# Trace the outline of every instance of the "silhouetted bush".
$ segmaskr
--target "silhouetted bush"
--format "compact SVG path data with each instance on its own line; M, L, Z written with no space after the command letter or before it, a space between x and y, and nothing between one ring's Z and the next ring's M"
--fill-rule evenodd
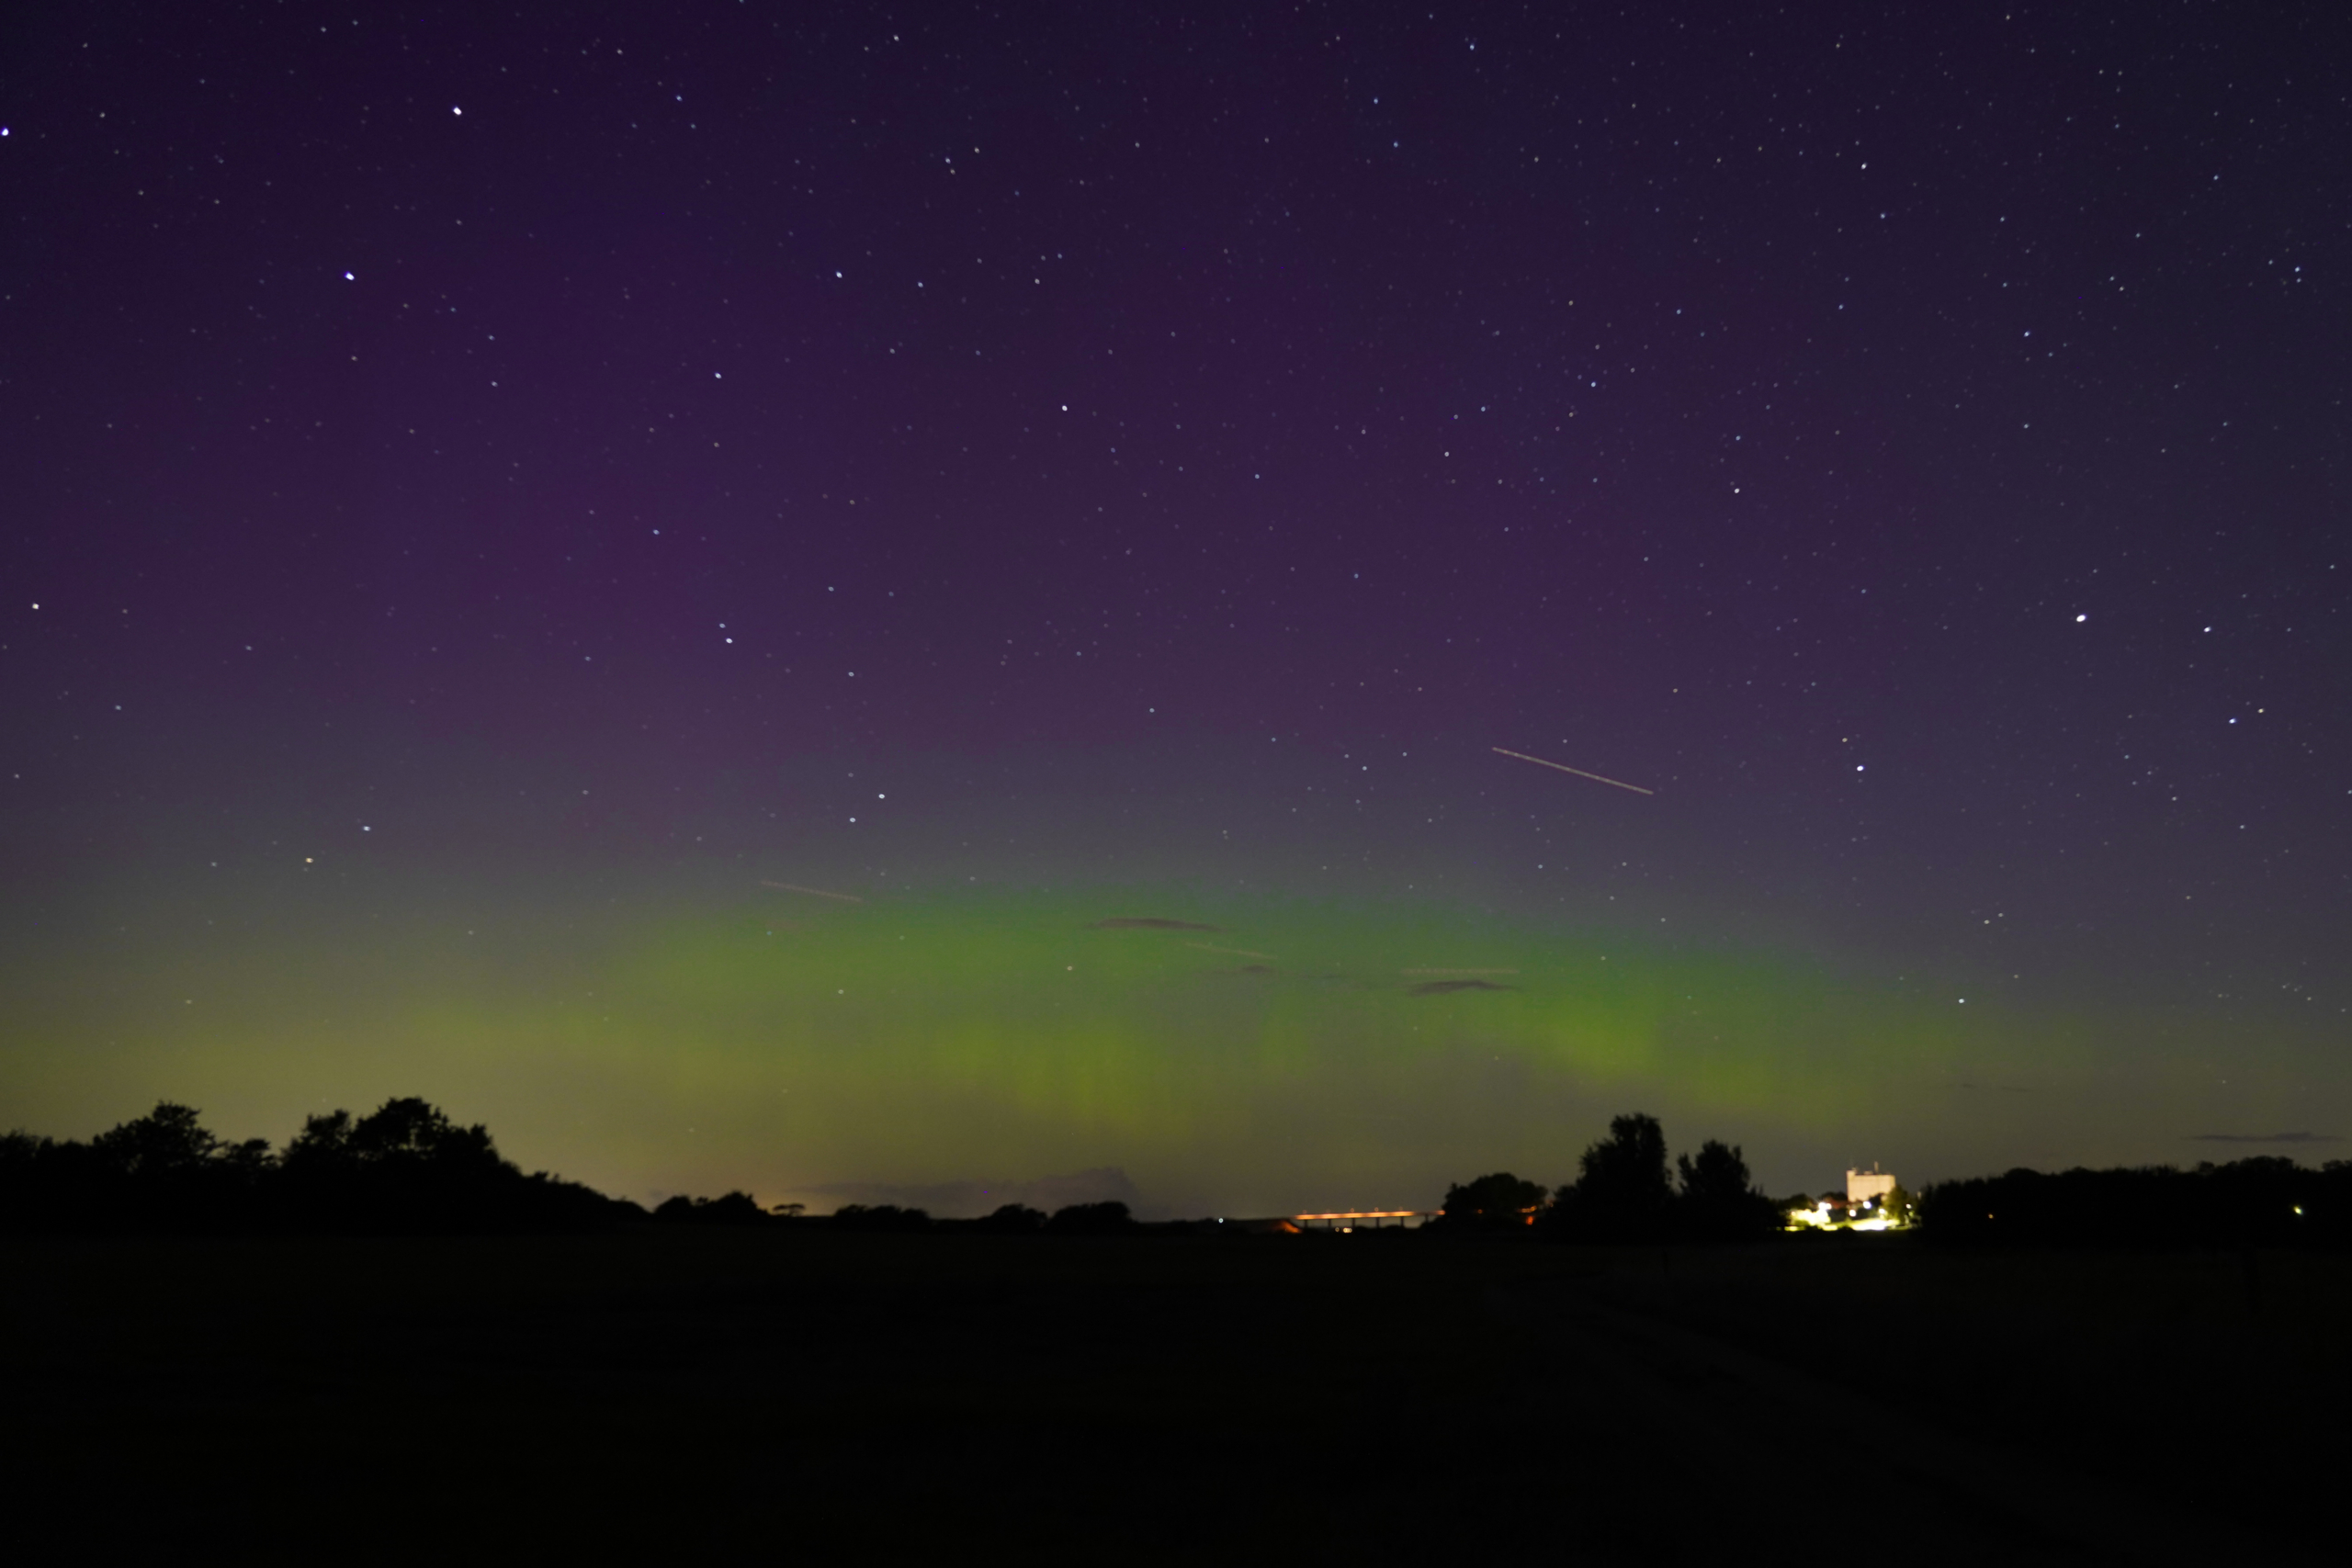
M690 1224L706 1225L758 1226L769 1224L771 1218L748 1193L732 1190L718 1198L699 1198L678 1195L666 1200L654 1210L651 1217L665 1224Z
M1043 1226L1046 1233L1056 1235L1102 1235L1124 1233L1135 1227L1127 1204L1116 1200L1069 1205L1056 1211Z
M930 1230L933 1223L930 1214L923 1209L888 1204L875 1205L849 1204L834 1212L830 1222L840 1229L907 1232Z
M739 1190L730 1190L717 1198L697 1202L696 1214L704 1223L737 1226L756 1226L767 1224L770 1217L750 1194Z
M1042 1229L1048 1221L1044 1212L1015 1202L1002 1205L989 1215L973 1223L976 1228L994 1233L1010 1234L1034 1234Z
M1496 1172L1448 1189L1440 1217L1432 1223L1444 1232L1520 1232L1527 1229L1546 1200L1548 1190L1543 1184L1521 1179L1510 1172Z

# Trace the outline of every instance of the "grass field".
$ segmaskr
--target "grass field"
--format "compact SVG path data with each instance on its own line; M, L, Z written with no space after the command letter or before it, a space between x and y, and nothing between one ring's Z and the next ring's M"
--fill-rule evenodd
M1087 1239L837 1233L814 1225L752 1232L645 1226L614 1235L514 1239L51 1240L0 1242L12 1386L6 1461L28 1519L46 1514L96 1551L137 1540L253 1557L592 1559L702 1550L875 1562L970 1554L993 1542L1033 1561L1425 1560L1533 1551L1596 1562L1770 1561L1852 1548L1909 1562L2140 1560L2098 1515L2005 1495L2087 1486L2188 1542L2218 1524L2322 1542L2329 1442L2309 1429L2341 1405L2346 1366L2335 1337L2352 1273L2339 1258L2264 1257L2258 1304L2237 1257L1951 1256L1866 1238L1718 1253L1605 1252L1385 1236Z

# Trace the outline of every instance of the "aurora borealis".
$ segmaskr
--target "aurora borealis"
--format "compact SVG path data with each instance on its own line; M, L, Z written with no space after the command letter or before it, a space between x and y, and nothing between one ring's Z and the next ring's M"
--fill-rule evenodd
M1464 1160L1560 1161L1559 1129L1621 1100L1666 1106L1679 1122L1752 1126L1825 1160L1859 1122L1917 1146L1990 1134L2014 1153L2098 1122L2100 1061L2081 1021L1984 1010L1973 1018L1890 980L1858 983L1797 953L1668 942L1634 931L1538 925L1426 899L1311 899L1183 886L1108 883L1052 890L913 890L848 907L767 895L678 899L662 914L548 921L505 913L503 943L413 929L281 938L258 967L210 952L159 975L109 1024L144 1046L107 1050L120 1071L183 1077L198 1058L263 1121L305 1108L301 1089L394 1084L422 1071L461 1103L495 1104L511 1136L573 1148L585 1174L624 1185L655 1159L683 1185L749 1182L785 1195L862 1165L916 1181L1122 1165L1149 1191L1242 1213L1301 1202L1407 1201ZM1102 929L1102 910L1170 909L1203 931ZM2059 1100L2021 1112L2012 1095ZM646 1137L657 1116L673 1140Z
M2352 1135L2344 968L2352 651L2346 648L2344 103L2317 70L2340 25L2110 7L1924 19L1847 6L1772 20L1711 6L1634 18L1352 7L1272 11L684 6L185 17L169 7L29 7L0 40L0 466L11 478L0 537L0 1123L81 1137L174 1098L229 1135L286 1138L308 1111L423 1094L521 1160L634 1198L745 1187L765 1201L1121 1168L1154 1213L1434 1204L1447 1183L1500 1168L1556 1183L1616 1111L1656 1112L1678 1148L1736 1141L1772 1190L1817 1190L1875 1158L1912 1181L2010 1167L2196 1160L2224 1140ZM1656 791L1642 795L1497 754L1497 747Z

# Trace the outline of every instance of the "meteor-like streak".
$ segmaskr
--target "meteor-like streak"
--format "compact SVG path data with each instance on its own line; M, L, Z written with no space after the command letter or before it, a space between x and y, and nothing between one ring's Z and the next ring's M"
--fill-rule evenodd
M1420 967L1402 969L1399 973L1408 976L1463 976L1515 975L1521 972L1516 968L1436 968Z
M865 902L861 897L818 889L787 883L761 879L760 886L836 900L856 903Z
M1589 772L1498 747L1494 747L1490 750L1499 754L1643 795L1653 795L1655 791Z
M1249 957L1261 960L1272 961L1275 956L1253 951L1228 948L1196 942L1186 942L1185 947L1218 953Z

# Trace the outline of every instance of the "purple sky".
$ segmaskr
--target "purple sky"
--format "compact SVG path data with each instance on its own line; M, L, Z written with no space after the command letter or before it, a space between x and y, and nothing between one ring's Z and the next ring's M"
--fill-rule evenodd
M22 6L0 28L0 866L9 888L0 1119L81 1134L175 1093L285 1134L300 1105L421 1090L500 1126L501 1094L382 1039L366 1070L275 1098L228 1046L106 997L268 956L297 931L458 928L570 900L679 908L778 881L1063 890L1103 879L1452 910L1779 956L1943 1006L1967 995L2091 1043L2074 1086L2129 1100L2073 1157L2199 1158L2193 1133L2346 1132L2347 603L2347 26L2324 7L1670 7L656 6ZM794 1181L973 1176L854 1140ZM1604 1084L1557 1137L1561 1178L1623 1093ZM1935 1145L1954 1174L2015 1152L1989 1131ZM1498 745L1641 784L1646 798L1495 756ZM1864 1113L1792 1152L1879 1147ZM628 1180L684 1156L648 1130ZM538 1163L603 1169L548 1131ZM516 934L513 975L561 942ZM1067 1158L1126 1159L1110 1131Z

